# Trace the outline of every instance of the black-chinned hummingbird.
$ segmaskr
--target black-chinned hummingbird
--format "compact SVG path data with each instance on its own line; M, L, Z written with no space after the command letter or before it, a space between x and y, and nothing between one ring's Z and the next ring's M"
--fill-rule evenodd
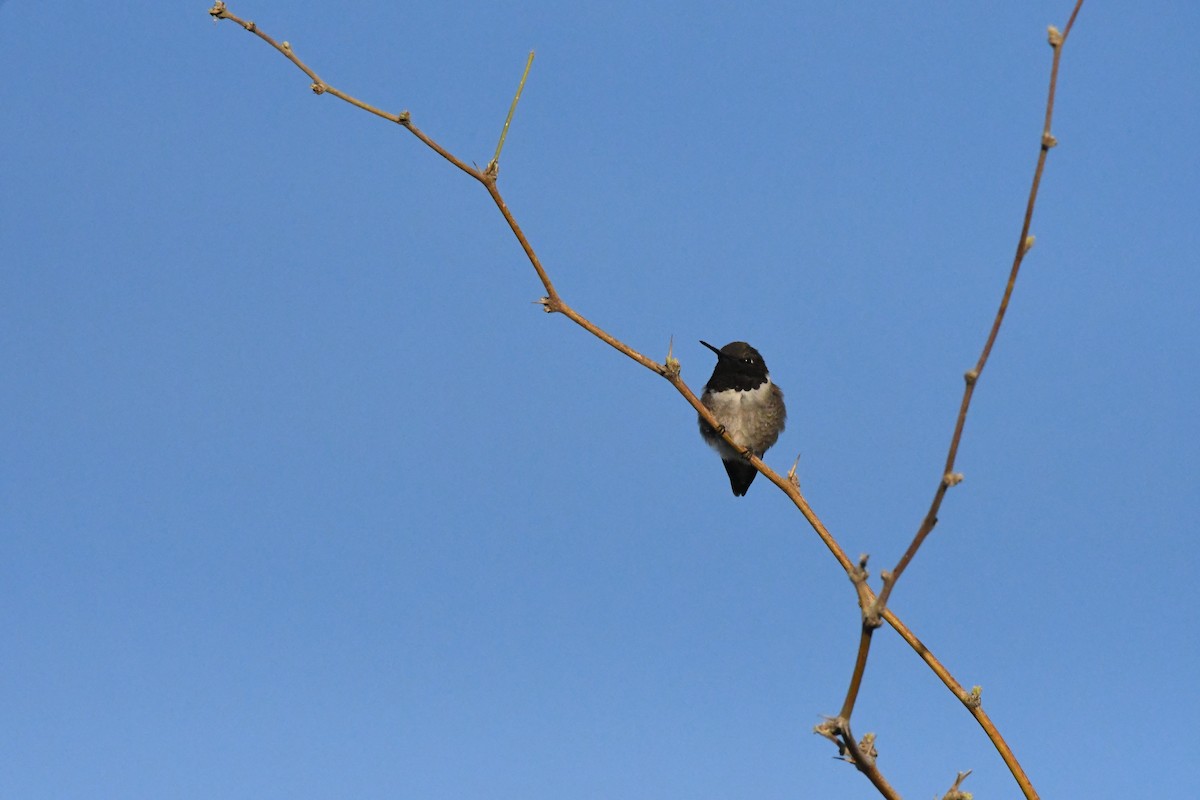
M704 388L701 401L713 414L719 423L738 445L760 457L774 444L785 427L786 413L782 390L771 381L767 367L760 353L748 343L739 341L732 342L719 349L701 340L702 345L716 353L718 360L711 377ZM734 496L744 496L758 471L746 461L739 450L730 447L712 426L700 418L699 423L702 436L721 456Z

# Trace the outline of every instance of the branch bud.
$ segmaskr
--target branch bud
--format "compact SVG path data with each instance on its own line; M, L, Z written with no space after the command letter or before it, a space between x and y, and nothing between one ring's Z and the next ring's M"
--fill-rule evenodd
M865 758L872 762L878 757L878 751L875 746L876 736L875 732L867 732L859 742L860 751Z

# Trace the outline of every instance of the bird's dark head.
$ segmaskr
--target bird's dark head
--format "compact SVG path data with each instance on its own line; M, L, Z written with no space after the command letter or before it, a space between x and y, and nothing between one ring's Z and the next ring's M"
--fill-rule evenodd
M715 390L730 388L745 390L756 388L766 380L768 375L767 365L759 352L746 342L738 341L732 342L719 349L701 339L700 343L715 353L719 359L708 385Z

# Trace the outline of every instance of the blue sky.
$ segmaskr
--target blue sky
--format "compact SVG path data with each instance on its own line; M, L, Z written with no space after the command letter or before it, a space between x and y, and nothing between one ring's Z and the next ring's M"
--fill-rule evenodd
M761 479L738 500L685 403L662 381L534 303L542 289L484 192L398 128L310 90L303 75L252 35L209 19L205 3L44 6L18 0L0 7L0 365L0 759L0 796L16 798L784 798L873 796L868 785L810 728L839 707L854 657L858 615L850 583L786 499ZM870 552L875 572L901 555L933 494L962 388L1000 297L1036 155L1049 63L1045 25L1065 23L1070 2L859 4L275 3L237 0L229 8L292 46L330 84L399 112L465 159L487 163L529 48L538 55L502 159L500 187L568 302L632 346L661 361L671 338L692 388L703 386L714 359L697 341L749 340L761 350L789 401L790 425L767 461L782 471L797 457L807 498L849 553ZM1033 229L1037 239L975 402L941 523L897 589L891 606L966 685L982 684L984 702L1044 797L1130 798L1176 791L1195 716L1198 384L1199 8L1189 2L1131 7L1090 0L1065 51L1052 152ZM1017 797L1017 789L975 722L887 628L878 637L855 718L856 732L876 731L882 771L908 797L940 796L963 768L977 797Z

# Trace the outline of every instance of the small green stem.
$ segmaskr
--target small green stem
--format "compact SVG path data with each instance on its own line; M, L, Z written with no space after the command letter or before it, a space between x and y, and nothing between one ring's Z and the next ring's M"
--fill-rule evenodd
M494 172L498 167L498 163L507 134L534 59L535 53L531 50L521 79L507 115L494 156L488 167L488 172Z

